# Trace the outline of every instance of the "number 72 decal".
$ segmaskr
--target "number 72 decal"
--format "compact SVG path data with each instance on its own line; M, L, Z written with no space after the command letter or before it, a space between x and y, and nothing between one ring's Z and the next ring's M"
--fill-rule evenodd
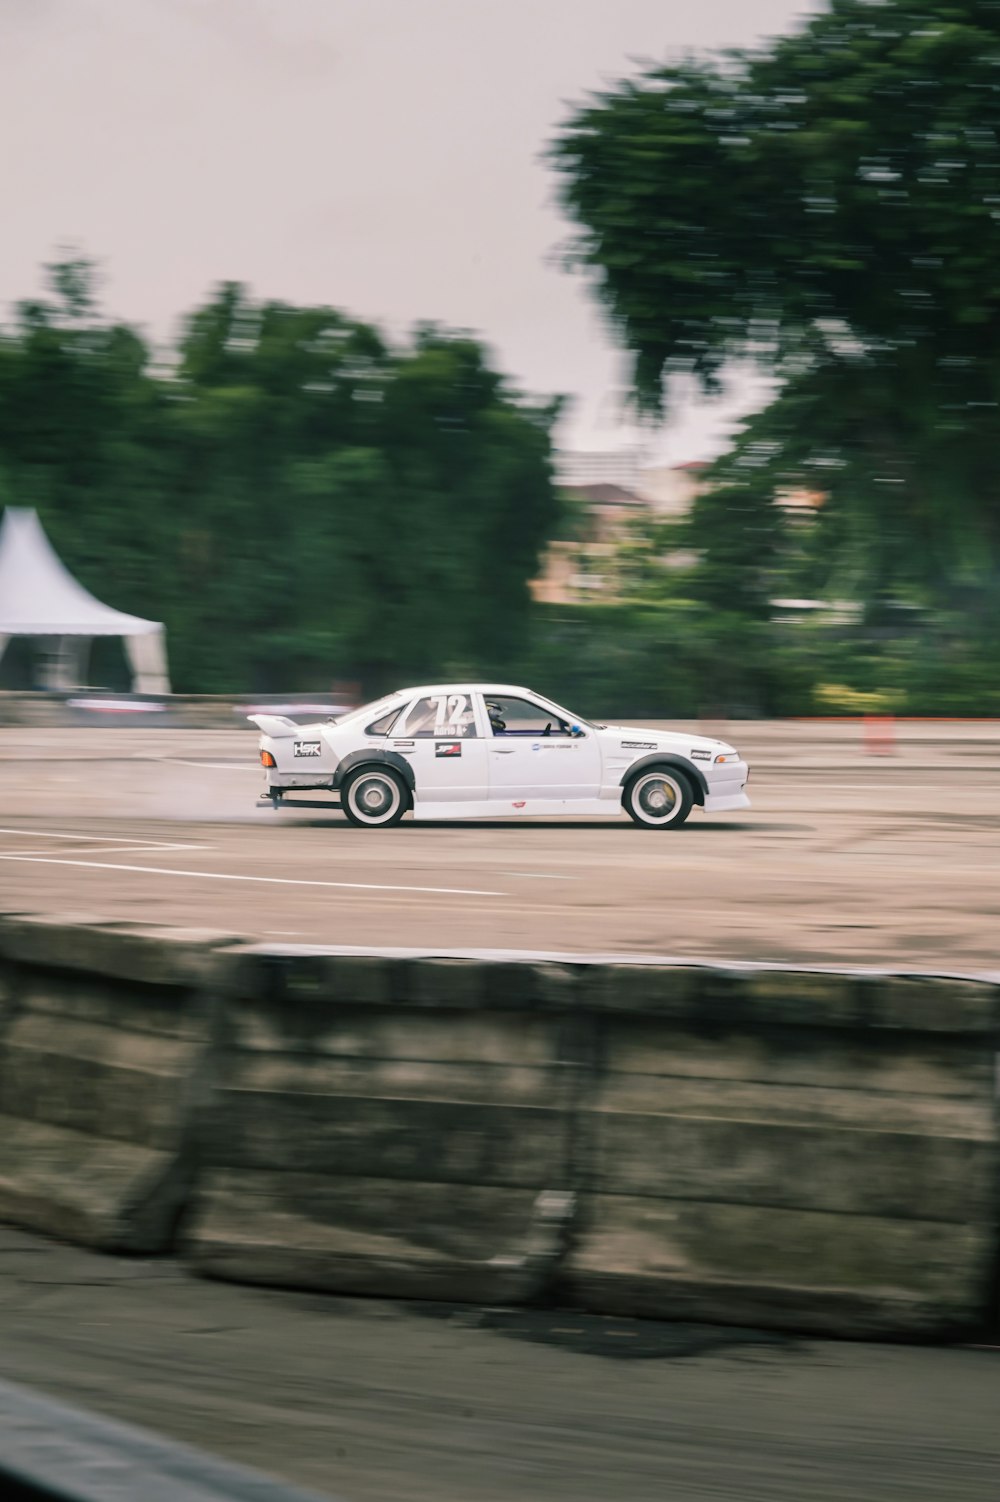
M429 702L435 707L435 734L442 735L464 729L468 718L468 696L463 694L455 694L448 696L443 695L432 698Z

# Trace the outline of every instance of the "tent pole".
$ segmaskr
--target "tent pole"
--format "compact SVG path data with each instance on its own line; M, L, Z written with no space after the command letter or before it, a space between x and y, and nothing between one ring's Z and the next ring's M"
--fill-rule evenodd
M133 675L133 690L138 693L154 695L163 695L171 692L166 655L164 630L161 626L157 631L124 637L124 643Z

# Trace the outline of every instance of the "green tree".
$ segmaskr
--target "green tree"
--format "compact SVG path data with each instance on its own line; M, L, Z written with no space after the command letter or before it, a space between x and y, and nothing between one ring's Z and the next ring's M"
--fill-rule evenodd
M637 397L648 410L659 409L673 374L687 373L710 391L733 360L752 358L779 378L779 396L751 423L714 478L726 491L706 496L695 515L707 593L740 573L740 552L723 534L734 514L746 533L743 562L752 568L769 559L760 532L776 543L770 505L777 487L805 484L829 493L811 573L820 588L834 583L869 603L893 594L946 604L993 596L1000 571L1000 485L995 458L1000 423L1000 3L996 0L832 0L824 13L762 49L658 67L620 84L576 110L554 147L565 203L581 228L572 258L589 269L634 361Z
M78 258L50 268L50 295L20 309L17 323L0 341L0 482L8 499L38 506L59 550L88 587L121 608L165 620L175 683L190 691L323 686L335 679L358 679L371 690L415 676L502 669L523 642L529 611L527 587L556 513L549 463L550 431L558 405L533 403L510 391L474 338L424 327L405 348L389 349L376 330L335 310L256 301L239 284L223 284L187 319L178 346L155 360L134 330L102 319L94 293L93 267Z

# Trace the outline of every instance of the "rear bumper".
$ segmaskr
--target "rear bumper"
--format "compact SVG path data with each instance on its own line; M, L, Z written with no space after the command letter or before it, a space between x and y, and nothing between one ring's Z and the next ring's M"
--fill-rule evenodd
M263 769L265 773L265 786L268 793L273 790L312 789L333 789L333 776L329 773L296 773L292 774L280 772L275 769Z

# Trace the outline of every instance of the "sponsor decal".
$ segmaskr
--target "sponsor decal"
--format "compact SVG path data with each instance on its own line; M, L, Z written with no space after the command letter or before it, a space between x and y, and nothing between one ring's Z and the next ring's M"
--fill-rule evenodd
M459 740L450 742L437 742L435 745L435 754L436 758L452 757L461 757L462 753L462 744Z
M690 752L692 759L707 761L711 761L711 753L703 750L693 750Z
M320 757L321 753L321 741L294 741L293 753L294 757Z
M522 809L526 807L526 799L521 801L517 801L512 803L512 807L516 809Z
M413 749L415 745L414 740L397 740L392 743L395 749Z
M621 746L622 749L638 750L652 750L657 749L657 743L653 742L629 741L622 741Z
M541 743L533 743L530 749L534 752L537 752L543 749Z

